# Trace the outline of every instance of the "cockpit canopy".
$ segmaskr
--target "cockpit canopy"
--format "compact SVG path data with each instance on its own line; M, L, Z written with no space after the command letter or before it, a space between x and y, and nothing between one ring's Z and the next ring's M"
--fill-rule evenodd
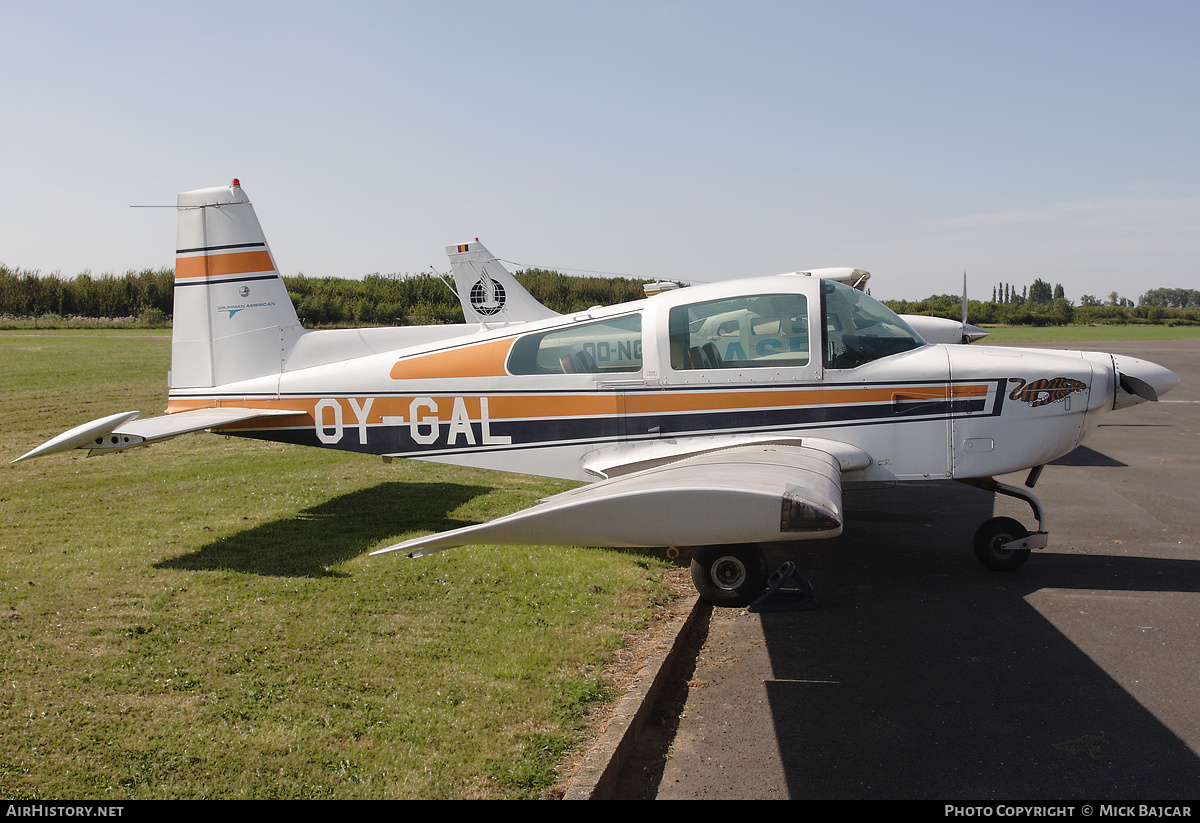
M824 366L830 369L851 369L880 358L917 348L927 344L904 320L869 295L838 282L826 280L822 282L822 309L826 335L825 339Z
M762 278L755 283L769 288L687 302L678 298L691 290L677 291L666 315L670 370L677 372L720 369L735 370L822 366L826 369L852 369L872 361L925 345L925 341L900 317L863 292L832 280L810 280L798 288L777 278ZM639 372L643 367L643 318L640 307L634 312L535 331L517 338L508 355L508 371L515 375ZM650 325L651 333L662 334L661 326ZM706 293L696 289L697 297Z

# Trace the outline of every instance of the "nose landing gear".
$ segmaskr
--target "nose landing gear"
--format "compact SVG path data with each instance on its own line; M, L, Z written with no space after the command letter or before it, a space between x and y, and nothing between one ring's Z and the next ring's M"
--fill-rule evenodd
M1031 492L999 482L990 478L961 480L963 483L1024 501L1030 505L1038 522L1038 530L1032 533L1017 520L1007 517L996 517L986 521L979 527L974 536L973 546L977 559L987 568L994 571L1011 571L1020 567L1028 558L1032 549L1045 548L1048 542L1044 509L1036 496ZM1031 473L1031 481L1036 477Z

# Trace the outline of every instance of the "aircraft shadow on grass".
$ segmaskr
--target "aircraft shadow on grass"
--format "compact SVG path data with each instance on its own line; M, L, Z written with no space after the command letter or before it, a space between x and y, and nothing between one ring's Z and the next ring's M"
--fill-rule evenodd
M414 483L390 482L342 495L302 511L293 516L265 523L209 543L197 551L156 564L161 568L192 570L225 570L273 576L318 577L339 575L328 568L358 556L383 540L410 532L447 530L470 524L450 518L447 513L479 496L492 491L492 487L442 483Z

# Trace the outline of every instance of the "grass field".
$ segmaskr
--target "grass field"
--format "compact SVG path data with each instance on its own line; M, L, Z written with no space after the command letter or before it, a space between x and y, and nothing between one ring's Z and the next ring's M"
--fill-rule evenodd
M59 455L0 469L0 796L12 799L266 798L512 798L544 796L556 779L555 764L582 741L585 710L607 696L600 665L670 592L659 583L666 561L651 552L530 547L464 548L416 560L367 553L397 539L495 517L570 486L563 482L401 461L390 464L358 455L194 434L146 449L91 459ZM0 398L8 416L0 441L5 463L71 425L128 408L156 415L164 405L170 339L161 332L0 332Z

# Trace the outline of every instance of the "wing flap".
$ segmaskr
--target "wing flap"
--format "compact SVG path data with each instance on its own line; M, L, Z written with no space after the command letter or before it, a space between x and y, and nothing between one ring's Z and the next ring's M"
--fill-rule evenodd
M537 505L493 521L406 541L375 552L405 551L412 557L472 543L613 546L657 546L763 542L830 537L840 534L842 525L840 466L836 458L824 451L800 446L760 445L724 449L683 458L666 465L631 472L548 498Z
M183 434L259 418L294 416L302 413L291 410L238 408L212 408L195 410L140 420L138 411L123 412L83 424L59 435L13 461L14 464L32 458L75 449L88 449L88 455L115 452L172 438Z
M824 452L835 458L843 473L868 468L871 464L871 458L865 451L848 443L820 438L733 435L713 437L706 440L691 438L682 441L668 440L633 443L598 449L585 457L581 465L584 470L604 480L646 469L668 465L683 459L749 446L760 447L784 446L804 448Z

